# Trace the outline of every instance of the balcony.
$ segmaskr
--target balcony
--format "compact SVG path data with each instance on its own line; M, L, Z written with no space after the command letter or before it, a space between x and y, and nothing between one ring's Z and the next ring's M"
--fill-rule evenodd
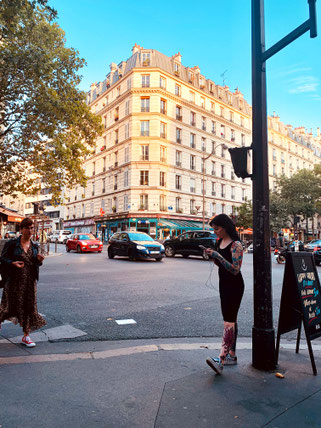
M206 131L206 125L204 124L202 124L202 130L205 131Z
M190 168L191 170L195 171L196 169L195 165L191 165Z
M150 83L149 82L145 82L145 84L143 81L142 86L143 88L147 88L150 87Z
M149 156L141 156L140 159L140 161L148 161L149 160Z
M166 134L161 132L160 134L160 138L165 139L166 139Z
M105 188L102 188L102 192L103 194L107 191L106 190Z
M196 122L195 121L192 121L191 120L190 125L195 127L196 126Z
M234 142L235 142L235 137L231 137L231 141Z
M216 130L214 129L212 129L211 132L213 135L216 135Z
M190 214L195 215L197 215L197 210L193 209L191 209L190 212Z
M190 146L191 148L195 148L196 147L195 143L191 143Z
M182 140L181 142L181 138L176 138L176 142L179 144L181 144Z
M176 120L182 121L182 115L176 114Z
M95 191L92 191L92 196L96 195L95 194Z
M176 213L183 213L183 209L178 207L176 209Z
M138 211L143 211L148 210L148 207L144 205L140 205L138 209L140 210Z
M192 187L190 187L190 192L192 193L196 193L196 188Z
M149 131L141 131L141 136L149 136Z
M225 173L222 172L221 175L222 178L225 178Z
M162 206L161 208L160 206L160 211L165 212L167 211L167 207Z
M160 182L160 187L166 187L166 182Z
M176 186L176 190L182 190L182 186L179 184L177 185Z
M150 112L150 108L148 107L141 107L141 112Z
M114 190L117 190L118 187L117 184L114 184Z
M143 66L150 66L150 61L151 60L147 59L143 61Z
M160 113L166 115L166 109L162 108L160 109Z
M212 191L211 194L212 196L216 196L216 192L214 191Z
M211 175L215 176L215 170L212 170L211 173Z
M114 163L114 168L118 167L118 162L116 160Z
M176 166L178 167L182 167L182 162L180 161L176 161Z
M225 138L225 134L221 132L221 138Z
M232 201L233 200L235 200L235 195L233 193L231 196Z
M162 162L166 163L166 158L164 157L160 157L160 162Z
M224 198L225 198L225 193L221 193L221 197Z

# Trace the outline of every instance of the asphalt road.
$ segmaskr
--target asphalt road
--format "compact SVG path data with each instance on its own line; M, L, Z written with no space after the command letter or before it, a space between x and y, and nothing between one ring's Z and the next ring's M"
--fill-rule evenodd
M222 330L222 319L219 300L217 267L210 261L205 261L197 257L185 259L181 257L165 258L159 263L153 260L131 261L125 258L108 259L106 249L101 254L95 253L88 254L66 253L63 245L59 245L58 250L63 255L47 258L41 270L38 286L38 311L45 315L49 328L68 324L83 331L86 335L72 340L106 340L150 338L195 337L220 337ZM239 314L239 334L246 337L251 336L253 321L253 254L245 254L242 269L246 287ZM284 266L272 261L274 326L277 328L279 306L282 286ZM115 321L132 319L137 323L120 325ZM292 332L286 337L295 338L297 332Z
M52 327L69 324L88 334L73 340L108 340L146 338L221 336L222 322L218 292L218 278L216 265L196 257L185 259L178 256L174 258L165 258L159 264L153 260L146 260L133 262L123 258L108 259L105 247L103 253L84 254L66 253L63 245L58 245L58 251L64 253L60 256L47 258L41 270L38 286L38 310L46 316L48 327ZM253 256L245 253L242 270L246 286L245 292L239 314L239 336L251 336L253 321L253 277L252 270ZM274 323L277 328L278 314L284 267L273 262L273 283ZM118 325L116 320L133 319L137 324ZM295 337L295 331L288 336Z

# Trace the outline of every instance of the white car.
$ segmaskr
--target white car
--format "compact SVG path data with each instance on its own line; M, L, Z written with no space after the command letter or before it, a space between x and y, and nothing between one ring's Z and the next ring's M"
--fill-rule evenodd
M57 241L59 243L66 243L67 240L72 233L72 231L68 230L55 230L57 231L53 231L52 235L50 237L50 242L54 243L55 242Z

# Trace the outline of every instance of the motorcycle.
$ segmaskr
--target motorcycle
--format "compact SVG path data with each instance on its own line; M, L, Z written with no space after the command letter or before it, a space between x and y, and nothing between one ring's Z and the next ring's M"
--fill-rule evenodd
M278 264L282 264L285 263L286 257L286 250L281 250L276 248L274 251L274 255L275 259Z

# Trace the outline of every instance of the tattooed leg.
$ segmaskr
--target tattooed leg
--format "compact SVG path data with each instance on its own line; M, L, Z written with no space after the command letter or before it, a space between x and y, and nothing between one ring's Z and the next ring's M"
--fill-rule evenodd
M235 355L236 348L236 344L238 333L238 325L236 321L234 328L234 340L230 350L230 355L233 356Z
M224 365L224 361L232 346L234 341L234 337L235 323L232 323L224 322L224 328L222 341L222 345L220 355L220 359Z

